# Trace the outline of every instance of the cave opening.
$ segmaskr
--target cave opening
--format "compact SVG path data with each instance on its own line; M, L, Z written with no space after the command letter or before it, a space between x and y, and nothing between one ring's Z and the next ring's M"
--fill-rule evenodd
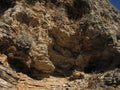
M41 80L43 78L48 77L48 74L42 72L35 69L36 68L30 67L29 67L24 63L19 60L15 59L11 60L8 59L8 62L11 68L18 73L22 73L36 80Z
M68 18L71 19L75 20L79 19L83 17L83 15L85 15L89 13L90 13L90 9L89 2L85 0L74 0L72 7L71 5L66 5L67 15L68 13Z
M4 13L4 11L5 11L11 7L13 7L15 5L15 1L17 0L0 0L0 13Z
M94 60L89 61L87 66L84 68L84 72L89 74L90 73L103 73L107 71L114 70L116 68L120 68L120 63L119 59L120 57L111 56L106 59L102 59L99 57Z

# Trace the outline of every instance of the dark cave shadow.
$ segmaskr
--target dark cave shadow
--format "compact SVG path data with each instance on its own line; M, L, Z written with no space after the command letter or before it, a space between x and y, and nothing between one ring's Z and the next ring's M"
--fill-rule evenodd
M75 0L73 1L73 5L69 5L71 4L69 3L60 2L56 0L25 0L26 2L27 3L33 5L35 5L36 2L44 3L47 7L48 4L48 7L50 3L51 4L57 8L61 7L66 9L67 15L69 19L74 20L80 19L85 15L90 13L90 6L88 1L86 0Z
M48 78L50 74L50 76L52 76L62 78L70 77L72 74L74 70L80 71L88 74L94 74L105 73L105 72L113 70L117 68L120 68L120 61L119 59L120 57L111 57L107 60L103 60L99 59L95 60L91 60L88 64L84 69L84 70L79 69L79 67L74 66L69 69L65 69L58 67L56 68L54 72L49 74L45 73L42 72L37 70L34 68L30 68L22 62L18 60L9 60L8 58L8 62L10 66L10 67L18 73L22 73L27 75L33 79L38 80L42 80L44 78Z
M41 80L45 78L49 78L49 76L52 76L61 78L65 77L63 78L71 76L74 69L75 68L71 68L71 69L66 71L66 70L61 69L61 72L58 72L55 68L55 71L49 74L48 73L44 73L35 69L36 68L27 68L29 67L22 62L18 60L8 60L8 62L11 68L17 72L17 73L21 73L25 74L29 77L36 80Z
M73 66L72 68L68 70L66 69L62 69L58 68L60 69L56 68L55 70L51 75L55 77L64 78L62 77L67 77L71 76L75 68Z
M60 7L65 8L67 13L68 18L72 20L75 20L80 19L85 15L90 13L90 6L88 1L82 0L73 0L73 4L71 6L70 3L65 3L59 2L56 0L49 0L50 2L51 3L55 5L55 6L59 8Z
M30 68L22 62L18 60L8 60L8 62L11 68L17 72L17 73L21 73L25 74L29 77L36 80L43 80L41 79L45 78L49 77L49 74L44 73L35 69L36 68Z
M35 5L36 2L45 3L45 4L48 3L53 3L53 4L57 3L57 0L25 0L26 3L31 5Z
M104 60L100 59L100 57L95 60L93 60L89 61L88 65L85 67L84 72L89 74L93 73L97 74L101 73L105 73L105 72L113 70L117 68L120 68L120 59L119 61L120 57L118 54L118 56L114 55L116 56L111 56L106 60L107 59Z
M87 13L90 13L90 7L87 1L81 0L74 0L73 5L74 6L72 6L68 4L65 5L66 7L68 18L74 20L80 19L84 16L83 15L89 14Z
M12 7L14 7L16 0L0 0L0 14L3 13L8 9Z

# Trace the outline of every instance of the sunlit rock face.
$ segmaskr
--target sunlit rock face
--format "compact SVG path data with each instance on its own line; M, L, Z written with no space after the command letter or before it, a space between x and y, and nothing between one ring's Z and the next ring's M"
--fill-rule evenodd
M77 0L63 1L65 0L47 1L41 2L43 1L36 2L35 1L31 8L26 2L25 4L21 3L16 3L13 8L8 8L1 17L1 46L3 45L5 48L1 48L1 52L7 54L10 59L19 59L19 61L23 62L29 67L33 67L44 72L51 72L55 70L61 69L62 71L78 69L84 71L90 72L101 69L107 69L111 67L110 64L114 67L119 66L119 39L120 29L119 25L120 21L119 13L111 6L108 0L102 2L99 0L95 1L91 0ZM9 50L3 50L7 48ZM91 69L87 69L91 66ZM92 68L95 67L95 70ZM7 2L3 3L6 4ZM4 41L6 42L2 43Z
M59 75L71 75L74 70L80 71L86 73L99 73L114 69L120 67L120 13L112 6L110 4L109 0L103 0L105 1L97 0L33 0L18 0L14 1L8 0L0 0L0 52L7 56L8 62L12 68L17 71L22 72L28 75L30 74L34 74L33 72L48 74L52 75L57 73Z

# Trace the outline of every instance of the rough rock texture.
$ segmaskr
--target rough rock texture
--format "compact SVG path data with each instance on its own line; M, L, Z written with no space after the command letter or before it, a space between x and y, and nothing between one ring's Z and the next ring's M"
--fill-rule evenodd
M40 24L40 20L37 18L40 16L36 16L34 15L35 13L27 7L23 7L22 5L16 5L16 6L12 8L5 12L2 18L2 21L6 23L10 27L9 25L11 25L11 29L13 30L12 35L8 32L11 35L5 35L8 36L4 38L11 37L11 41L9 39L8 43L11 42L11 45L9 43L9 46L7 47L5 47L5 49L7 48L7 54L10 59L15 60L15 59L25 63L28 67L34 67L39 70L42 70L44 72L50 72L54 70L54 66L50 60L49 61L48 55L48 51L49 37L47 35L47 31L42 28L41 28ZM3 26L0 27L3 28ZM7 29L7 26L6 27Z
M0 0L0 53L5 55L7 59L6 64L7 62L7 67L11 68L11 70L15 70L18 75L21 78L19 74L21 72L33 78L37 79L41 76L49 75L57 76L61 75L62 76L68 76L69 79L64 78L63 82L59 83L59 79L55 78L55 83L57 82L58 84L51 86L52 82L49 83L49 78L46 86L51 88L51 89L55 86L55 90L60 86L60 89L61 90L61 88L66 89L75 90L86 89L84 90L90 89L94 89L98 88L98 89L102 88L106 89L110 87L111 88L115 88L115 87L119 88L120 83L119 76L119 69L117 70L115 69L120 67L120 25L119 27L120 21L120 13L110 4L109 0L103 0L105 1L97 0L13 0ZM6 66L5 62L2 62L2 67ZM18 86L22 82L18 82ZM112 70L114 71L107 71Z

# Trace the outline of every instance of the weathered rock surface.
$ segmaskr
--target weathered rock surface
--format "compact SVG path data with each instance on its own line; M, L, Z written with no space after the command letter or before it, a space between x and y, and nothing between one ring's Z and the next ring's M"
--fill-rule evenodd
M24 63L29 67L35 67L35 68L44 72L50 72L54 70L54 66L50 60L49 61L48 54L48 49L49 37L47 37L47 31L42 29L41 26L39 24L40 20L39 22L38 16L36 17L32 14L35 14L29 8L25 8L21 5L17 5L13 8L12 8L5 12L5 13L2 18L3 22L7 23L8 26L11 25L11 31L13 30L12 34L7 35L5 36L11 37L11 41L9 40L8 44L9 42L13 43L11 45L9 44L10 45L4 48L9 50L6 52L9 58L13 60L15 59L20 61ZM5 40L8 40L7 37L3 36L7 39ZM3 28L3 26L0 27ZM12 16L9 16L10 15Z
M102 87L98 84L103 82L101 80L96 78L90 83L90 78L94 79L94 74L91 75L91 77L86 76L86 77L79 72L91 73L96 73L95 77L99 77L99 73L105 74L103 81L105 86L113 86L114 83L117 87L120 83L119 76L119 71L114 70L115 68L119 68L120 66L120 25L119 27L120 21L120 13L110 4L109 0L103 0L105 1L97 0L13 0L15 1L9 0L0 0L0 53L6 55L8 61L8 67L11 68L17 72L21 72L26 74L29 76L37 78L41 74L46 74L67 76L73 74L71 77L73 81L64 85L70 86L71 90L79 90L81 87L84 89L91 88ZM109 70L113 70L110 75L105 73ZM2 68L6 65L3 61L2 63ZM78 72L74 72L75 70L80 71ZM98 82L97 86L94 85ZM32 74L36 74L35 76ZM78 79L78 81L74 80ZM86 87L82 87L83 85ZM75 87L71 86L74 85ZM3 79L3 77L0 78ZM86 83L86 85L83 84Z

